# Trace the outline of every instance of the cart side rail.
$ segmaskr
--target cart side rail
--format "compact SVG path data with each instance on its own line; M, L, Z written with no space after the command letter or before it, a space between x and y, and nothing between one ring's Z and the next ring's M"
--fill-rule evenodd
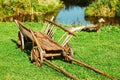
M19 31L23 34L23 37L28 38L33 41L34 41L33 37L32 37L30 29L23 25L20 21L16 20L15 21L16 25L19 27ZM32 31L34 32L33 29Z
M42 32L43 32L46 34L51 38L52 38L57 42L59 42L57 43L63 47L68 43L70 39L74 36L76 37L76 35L71 31L58 24L53 21L53 17L51 20L49 20L46 18L45 17L44 27L43 25ZM44 30L45 31L43 31L43 30ZM57 36L56 37L56 35L57 35ZM58 37L58 38L57 39L57 37Z
M54 22L49 20L46 18L45 17L45 21L46 21L50 23L55 25L55 26L60 28L66 32L67 32L72 35L76 37L76 35L70 31L66 29L60 25Z

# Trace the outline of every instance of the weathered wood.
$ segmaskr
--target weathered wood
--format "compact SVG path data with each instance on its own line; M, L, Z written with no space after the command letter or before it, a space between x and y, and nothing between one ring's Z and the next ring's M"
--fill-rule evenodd
M114 78L111 76L103 72L98 70L99 69L96 69L89 65L82 62L78 61L74 59L70 56L66 55L63 54L66 53L62 51L65 51L64 47L59 45L58 43L54 41L50 38L49 37L49 36L44 34L40 32L38 33L33 31L33 30L26 27L20 22L16 20L15 21L19 28L21 33L22 33L24 37L28 37L29 38L34 42L35 42L38 48L37 49L46 50L44 51L48 52L48 54L44 53L43 55L41 52L43 58L44 57L49 57L60 56L62 53L64 56L65 57L71 61L75 62L81 65L94 71L113 80L117 80L118 79ZM77 36L71 32L78 31L80 31L84 29L91 28L95 28L97 27L84 26L71 29L68 30L63 28L63 27L53 22L46 19L47 22L48 20L48 22L53 24L58 27L59 27L70 34L72 34L68 36L67 36L63 43L64 46L67 42L68 42L72 35L74 36ZM63 70L57 66L46 59L44 58L43 60L49 64L54 67L58 70L62 72L71 78L75 80L77 80L79 79L73 76L67 72ZM40 58L35 55L36 59L36 61L37 61L41 62ZM53 35L50 33L49 33L49 34ZM63 34L62 38L64 36ZM67 53L67 48L66 51ZM52 53L53 51L53 55ZM40 53L40 50L39 51ZM57 54L54 54L55 53Z
M24 42L24 37L21 31L19 31L18 36L20 40L21 44L20 42L21 46L20 44L21 48L20 46L21 50L24 50L25 47Z
M74 80L78 80L79 79L75 77L69 73L60 68L46 59L44 58L45 63L46 62L57 69L58 70L66 75Z
M61 56L61 54L59 53L53 53L55 54L51 53L47 53L49 54L43 54L44 57L50 57Z
M33 30L26 27L20 22L16 20L15 21L17 24L20 30L23 34L23 36L30 38L31 40L36 42L37 45L48 51L54 50L58 51L62 51L63 49L60 45L51 39L46 35L40 32L38 33L33 31ZM31 34L32 34L32 35L31 36Z
M60 38L58 41L60 44L60 42L67 34L68 33L64 33Z
M89 24L84 26L80 26L75 28L71 27L73 28L68 28L68 30L72 32L84 30L94 31L99 32L101 27L102 27L105 21L103 18L101 18L99 19L97 24Z
M47 51L58 51L62 52L63 51L63 47L58 44L58 43L54 41L46 35L40 32L35 34L37 35L36 36L38 40L38 42L42 42L40 43L42 48L43 48Z
M55 25L55 26L60 28L66 32L67 32L72 35L76 37L76 35L63 27L60 25L56 23L45 18L45 22L46 21Z
M66 56L68 59L81 65L94 71L95 72L100 74L113 80L117 80L118 79L114 78L108 74L105 73L97 69L96 69L93 67L89 65L84 63L77 60L76 60L70 56L67 56L66 54Z
M81 26L77 27L74 28L72 27L66 29L69 30L71 32L80 31L84 29L85 28L87 27L85 26Z
M97 23L99 24L91 24L83 26L75 27L74 29L73 27L66 29L69 30L71 32L79 31L83 30L94 31L99 32L102 25L102 23Z
M54 25L51 25L51 26L47 32L47 34L52 40L53 36Z
M44 34L43 36L43 34L39 32L40 33L35 33L35 36L34 33L31 31L33 37L35 42L36 43L38 47L40 47L45 50L48 51L54 51L59 52L57 51L62 52L63 50L64 49L55 42L51 39L47 37L46 38Z
M34 40L31 34L30 29L23 25L20 21L16 20L15 21L16 23L19 28L19 29L23 35L24 37L28 37L30 39L34 41ZM33 29L32 31L34 32Z
M52 28L50 28L51 24L48 24L48 25L45 32L46 34L50 31L48 30ZM53 15L50 21L53 21L54 20L54 16Z
M68 35L65 39L63 43L62 44L63 48L65 46L72 37L71 35Z
M31 51L31 60L34 64L35 62L35 65L40 66L42 66L43 60L43 52L41 48L37 46L34 46ZM39 57L39 61L38 59Z
M15 21L16 23L19 28L22 27L27 30L29 31L29 28L28 28L21 23L20 21L16 20Z
M34 40L32 41L36 41L35 42L40 49L41 47L41 43L39 42L38 41L32 30L30 28L30 31Z

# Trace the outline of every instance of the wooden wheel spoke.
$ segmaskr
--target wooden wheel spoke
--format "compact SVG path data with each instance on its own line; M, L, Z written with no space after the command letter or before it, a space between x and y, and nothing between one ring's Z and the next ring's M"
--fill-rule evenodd
M31 52L31 61L34 63L36 64L34 65L41 66L43 62L43 52L41 48L37 47L33 47L32 51Z

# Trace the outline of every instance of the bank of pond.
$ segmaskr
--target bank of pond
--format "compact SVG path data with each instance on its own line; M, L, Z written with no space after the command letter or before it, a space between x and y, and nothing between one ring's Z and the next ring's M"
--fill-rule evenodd
M120 18L119 20L120 12L120 5L119 7L120 1L118 0L110 0L112 1L105 0L107 1L101 0L82 0L74 0L76 1L70 0L53 0L47 1L49 0L44 1L38 0L40 1L28 1L24 2L24 1L19 2L19 0L14 1L10 1L10 2L5 0L5 1L0 2L2 11L1 12L0 21L6 22L7 21L14 21L14 19L17 19L21 21L33 21L37 22L45 18L49 18L49 19L53 16L55 16L55 22L59 23L60 24L64 24L68 25L75 24L96 24L100 18L104 18L106 22L106 24L114 25L115 24L120 24ZM54 3L51 3L52 2Z

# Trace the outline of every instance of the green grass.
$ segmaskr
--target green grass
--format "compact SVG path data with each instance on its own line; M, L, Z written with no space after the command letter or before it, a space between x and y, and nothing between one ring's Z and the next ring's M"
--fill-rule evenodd
M52 67L46 63L44 62L42 67L38 67L32 64L29 59L30 55L25 52L21 52L21 51L17 46L15 42L17 41L17 37L18 29L15 24L16 23L10 22L0 22L0 79L3 80L71 80L71 79L63 74L56 70ZM99 33L93 32L86 32L80 31L82 32L77 32L75 33L79 36L75 38L72 38L70 42L72 46L75 53L75 54L74 58L78 60L86 63L106 73L110 74L110 75L119 79L120 79L120 35L120 27L118 26L109 26L101 28L103 29ZM75 63L70 64L61 60L52 60L52 62L77 77L81 80L111 80L107 78L88 69ZM41 23L25 23L25 25L30 26L33 30L38 31L39 31L41 27Z

